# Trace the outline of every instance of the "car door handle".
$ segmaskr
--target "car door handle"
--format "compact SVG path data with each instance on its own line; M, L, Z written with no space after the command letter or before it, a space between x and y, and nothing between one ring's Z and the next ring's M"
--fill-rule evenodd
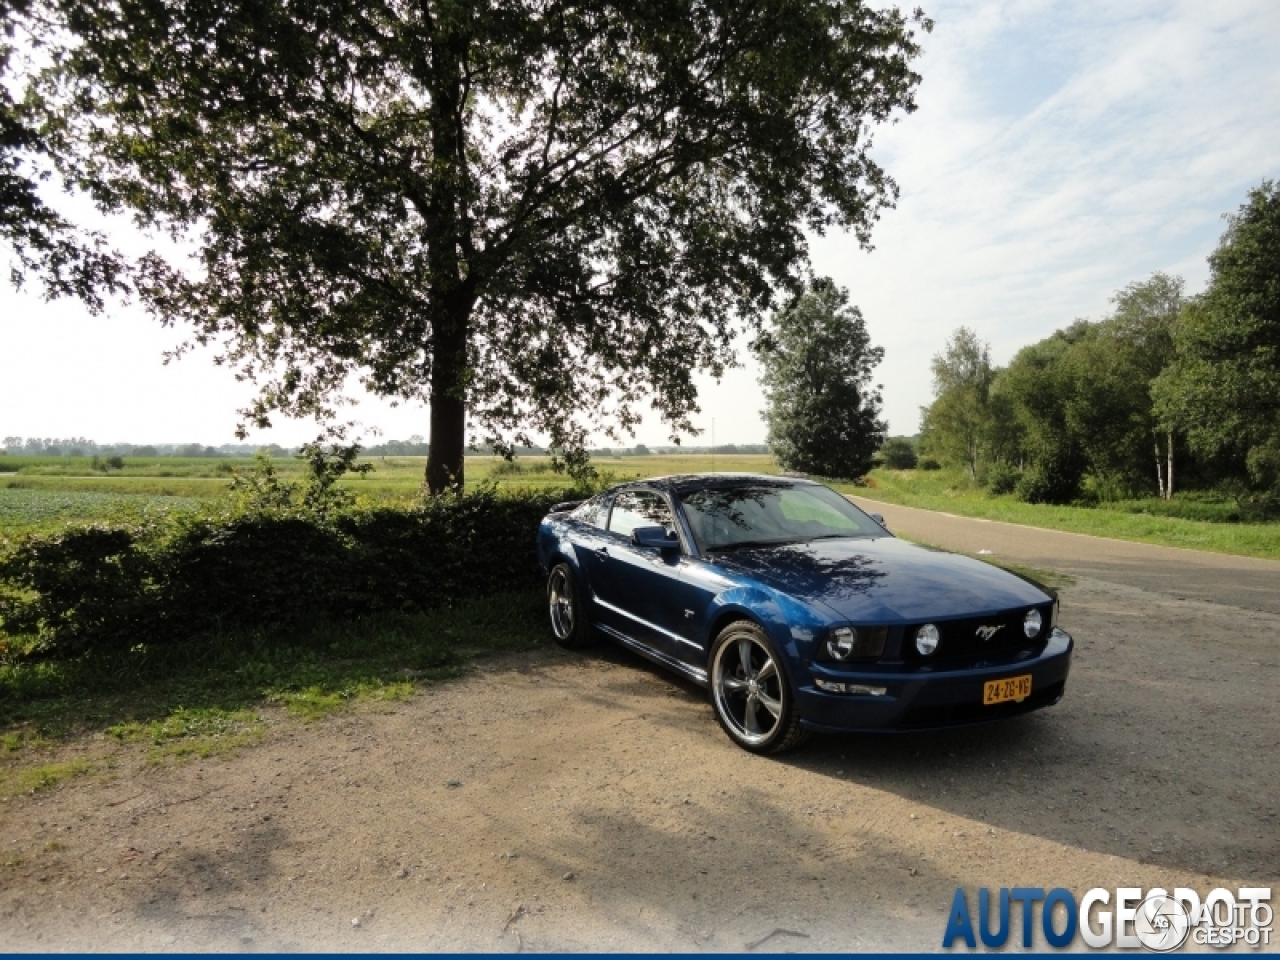
M607 560L609 556L608 551L606 547L600 547L595 549L595 554L598 560L603 561Z

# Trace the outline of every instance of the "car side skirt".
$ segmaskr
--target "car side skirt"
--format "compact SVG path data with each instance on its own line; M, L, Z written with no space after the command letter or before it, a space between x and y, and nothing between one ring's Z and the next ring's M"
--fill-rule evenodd
M662 666L674 671L704 687L709 687L709 681L706 671L680 661L648 646L606 625L597 623L595 628L634 652Z

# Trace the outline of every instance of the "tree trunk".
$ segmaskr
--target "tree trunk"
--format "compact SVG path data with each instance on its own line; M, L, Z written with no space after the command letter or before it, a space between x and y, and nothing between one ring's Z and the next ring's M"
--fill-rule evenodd
M1159 497L1165 499L1165 485L1162 470L1162 460L1158 437L1153 439L1154 455Z
M1174 492L1174 445L1172 432L1167 432L1167 456L1166 479L1165 487L1166 493L1166 499L1171 500Z
M476 280L471 265L462 261L470 253L470 238L465 219L467 180L464 151L463 111L466 96L461 65L467 56L468 38L448 13L432 23L430 94L431 147L430 186L424 212L430 282L428 313L430 322L430 446L425 479L430 495L463 489L465 463L467 354L470 316L476 300Z
M432 345L433 362L431 377L429 454L426 469L426 484L430 494L437 495L449 490L461 491L464 483L465 453L465 388L467 327L466 318L456 317L446 326L443 322L433 330Z

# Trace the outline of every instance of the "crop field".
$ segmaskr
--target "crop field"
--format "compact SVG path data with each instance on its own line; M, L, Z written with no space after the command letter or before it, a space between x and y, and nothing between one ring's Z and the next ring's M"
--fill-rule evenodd
M1168 502L1153 499L1092 506L1058 506L1025 504L1011 495L994 496L974 484L960 471L876 470L862 484L832 483L840 491L899 504L1000 521L1129 540L1280 559L1280 523L1239 522L1232 505L1184 497ZM0 534L169 510L214 506L227 494L236 472L252 472L256 462L250 458L124 458L123 469L95 469L90 458L0 456ZM592 461L602 483L693 472L729 472L778 473L780 468L769 454L710 455L698 454L600 457ZM340 483L369 503L408 504L421 494L426 461L425 457L377 456L361 459L373 468L368 474L346 476ZM469 490L487 482L506 489L554 490L570 485L569 477L552 469L549 457L520 457L510 462L491 456L469 456L466 462L466 482ZM282 479L301 479L306 465L301 460L283 456L271 462Z
M250 473L257 465L252 458L125 457L122 468L95 469L91 457L20 457L0 455L0 533L56 527L66 522L88 522L164 510L196 508L213 505L226 496L236 472ZM769 455L688 455L613 456L592 461L603 482L619 482L634 478L704 471L776 473L779 469ZM378 503L409 503L421 493L426 457L363 457L373 469L368 474L347 476L340 482L359 496ZM466 486L472 489L485 482L502 488L557 489L570 485L569 477L552 469L549 457L522 457L510 462L491 456L470 456L466 462ZM306 465L298 459L284 457L271 460L275 471L284 479L301 479Z
M199 508L202 501L190 497L122 494L73 490L14 489L0 487L0 535L58 527L65 523L92 522L107 519L140 519L150 513Z

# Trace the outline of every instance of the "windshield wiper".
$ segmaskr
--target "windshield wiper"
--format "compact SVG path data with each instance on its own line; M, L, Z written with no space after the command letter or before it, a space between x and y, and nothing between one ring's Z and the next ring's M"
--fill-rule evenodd
M800 542L794 539L772 539L768 540L746 540L708 547L706 552L710 553L736 550L742 548L780 545Z

